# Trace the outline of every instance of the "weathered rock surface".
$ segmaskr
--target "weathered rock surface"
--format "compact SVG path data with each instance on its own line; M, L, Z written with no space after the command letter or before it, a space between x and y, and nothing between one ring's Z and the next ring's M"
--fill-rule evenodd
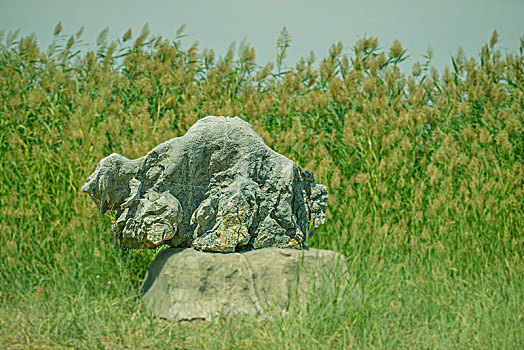
M150 266L141 289L142 299L147 308L157 317L176 320L211 319L218 313L227 315L238 314L266 317L276 310L284 310L289 303L298 303L305 304L305 298L310 297L320 285L331 284L331 298L341 298L340 293L347 284L349 277L347 265L343 256L332 251L315 249L303 250L271 248L225 254L199 251L192 249L169 248L159 252Z
M313 235L319 225L324 223L327 206L327 186L315 184L313 173L297 166L294 162L270 149L248 123L239 118L211 117L200 119L185 135L160 144L142 158L130 160L118 154L113 154L101 160L93 174L89 176L81 190L89 194L103 213L112 208L116 213L116 224L112 227L123 248L152 248L165 244L175 247L191 247L206 251L229 252L267 247L302 248L307 235Z

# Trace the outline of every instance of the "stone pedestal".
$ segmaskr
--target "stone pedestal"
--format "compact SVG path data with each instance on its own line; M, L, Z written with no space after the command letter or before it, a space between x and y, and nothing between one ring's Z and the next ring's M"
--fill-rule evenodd
M271 310L279 309L283 311L293 303L305 304L306 298L317 297L340 298L349 278L347 266L343 256L332 251L315 249L302 250L273 248L267 248L243 252L229 253L202 252L194 249L169 248L159 252L151 264L141 289L142 299L148 309L155 315L161 318L177 320L211 319L218 314L240 314L266 317Z

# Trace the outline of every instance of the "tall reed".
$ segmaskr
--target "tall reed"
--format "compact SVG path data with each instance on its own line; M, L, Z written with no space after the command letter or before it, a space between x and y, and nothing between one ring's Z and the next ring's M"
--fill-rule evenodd
M59 24L55 29L55 41L47 51L38 46L34 35L18 39L16 33L8 33L0 46L0 250L0 343L4 346L116 347L181 346L233 347L254 344L273 347L432 347L523 348L523 209L524 37L518 49L505 54L497 47L498 35L495 31L476 57L467 57L461 49L451 59L451 66L440 72L431 66L430 57L414 64L409 75L399 68L407 53L398 40L384 51L375 37L364 38L350 48L335 43L317 65L314 53L289 66L284 57L291 38L286 30L278 40L276 63L257 66L255 50L247 42L219 57L211 49L200 50L197 42L184 50L181 29L174 41L151 34L146 26L136 38L130 30L118 41L108 43L106 30L100 34L95 51L82 50L81 32L65 37ZM134 298L154 251L120 251L111 240L109 217L97 218L96 207L78 190L101 158L116 151L132 159L143 155L158 143L184 134L191 125L206 115L240 116L251 123L269 146L315 172L317 182L329 185L329 204L326 223L308 245L343 252L363 293L363 301L335 305L326 299L312 300L306 317L287 317L269 322L221 319L208 324L173 324L149 318Z

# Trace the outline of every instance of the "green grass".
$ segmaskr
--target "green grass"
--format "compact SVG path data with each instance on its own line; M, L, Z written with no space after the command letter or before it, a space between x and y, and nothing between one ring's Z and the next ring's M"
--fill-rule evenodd
M278 65L256 66L254 49L247 44L218 58L211 50L183 49L179 37L172 41L148 34L147 28L132 42L128 32L120 42L107 43L102 33L95 52L80 52L81 35L63 36L56 27L56 49L41 50L33 37L18 39L11 32L0 42L0 195L0 348L240 348L496 348L519 349L524 347L523 213L524 88L524 37L520 47L504 55L496 46L498 36L495 32L476 58L466 57L460 49L442 73L431 67L430 59L416 64L407 76L397 66L407 55L399 41L382 51L376 38L365 38L346 51L337 43L317 65L310 56L290 66L284 59L289 39L283 31L276 57ZM354 279L343 299L334 303L322 289L308 301L306 309L294 308L270 321L222 318L209 322L175 323L150 317L135 296L155 251L120 251L111 239L111 218L99 215L94 204L78 190L101 158L116 151L132 159L143 155L158 143L184 134L191 125L206 115L238 115L251 123L269 146L315 172L317 182L328 185L329 201L327 220L308 245L344 253ZM353 297L357 281L361 295Z

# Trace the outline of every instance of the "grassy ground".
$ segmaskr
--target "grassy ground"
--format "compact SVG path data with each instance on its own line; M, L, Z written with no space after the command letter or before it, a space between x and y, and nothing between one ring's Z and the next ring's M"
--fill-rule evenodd
M523 210L524 88L524 37L520 47L509 53L498 51L496 32L473 59L459 51L442 73L431 67L430 52L426 61L415 64L407 76L397 68L407 53L397 41L389 49L380 49L376 38L365 38L348 50L336 43L317 65L311 56L291 65L283 60L290 40L283 32L278 41L276 64L256 67L254 49L245 44L218 58L211 50L199 50L197 44L183 51L179 37L172 42L144 31L134 39L130 31L118 42L108 44L102 32L94 52L80 52L81 33L65 37L56 26L56 46L43 51L32 37L17 39L13 32L3 36L0 54L0 280L0 348L231 348L247 346L258 348L524 348ZM143 155L158 143L181 135L200 118L209 115L238 115L251 123L269 146L315 172L317 182L327 184L330 198L326 223L310 241L310 246L343 252L363 294L357 301L349 290L344 299L335 303L321 292L309 301L306 310L294 310L271 321L220 318L212 322L173 323L149 317L135 297L154 251L120 251L110 237L111 218L99 215L94 205L78 190L101 158L116 151L132 159Z

